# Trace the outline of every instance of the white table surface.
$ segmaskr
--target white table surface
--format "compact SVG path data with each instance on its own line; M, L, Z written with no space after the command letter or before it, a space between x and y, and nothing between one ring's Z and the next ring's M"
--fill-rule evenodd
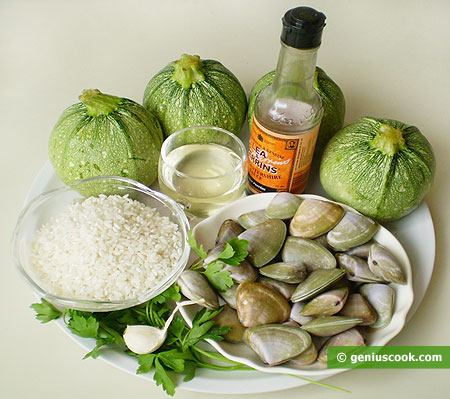
M183 53L199 54L203 58L218 59L239 78L247 93L258 78L275 66L278 55L282 15L287 9L303 4L292 1L182 0L113 1L1 0L0 5L0 129L3 141L0 151L2 190L0 298L1 304L0 341L0 398L77 398L90 399L139 397L162 398L167 397L156 384L123 372L100 360L81 360L86 352L53 324L41 325L28 306L36 300L33 293L14 269L9 250L9 239L31 182L48 157L47 143L50 132L63 109L76 102L83 88L97 88L105 92L141 101L146 82L160 69ZM347 103L346 124L366 115L396 119L418 126L434 147L437 163L435 183L426 198L435 224L437 249L434 273L425 299L411 321L391 344L398 345L450 345L450 316L449 190L450 30L449 26L450 1L343 1L323 0L304 3L326 13L327 22L317 63L343 88ZM446 398L450 396L450 370L354 370L329 378L325 382L349 389L351 393L345 394L309 385L285 391L245 396L250 399L300 398L419 398L423 397ZM198 393L178 390L175 396L179 399L241 397Z

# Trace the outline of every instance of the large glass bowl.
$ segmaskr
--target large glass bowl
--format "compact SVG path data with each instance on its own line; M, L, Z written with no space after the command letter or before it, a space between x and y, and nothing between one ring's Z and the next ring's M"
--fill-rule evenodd
M187 232L189 228L189 222L181 207L165 195L150 189L141 183L126 178L102 176L83 180L70 186L49 191L38 196L32 200L20 214L12 238L12 254L18 270L35 291L39 297L44 298L51 303L60 308L66 308L95 312L119 310L140 304L158 295L173 284L186 266L189 256L190 249L187 243ZM137 200L157 210L161 216L167 216L171 222L176 224L181 234L182 243L181 255L173 266L170 272L149 290L140 294L138 297L121 301L101 301L67 298L51 294L44 289L44 285L39 279L34 271L30 261L31 247L36 232L52 217L60 213L71 203L75 200L81 200L88 196L100 194L116 194L123 195L128 194L130 198Z

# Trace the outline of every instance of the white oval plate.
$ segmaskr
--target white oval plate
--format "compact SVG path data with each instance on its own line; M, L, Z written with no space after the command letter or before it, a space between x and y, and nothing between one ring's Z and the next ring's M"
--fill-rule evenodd
M427 203L423 202L412 214L388 224L390 230L401 242L407 251L412 264L413 272L415 298L407 319L411 318L421 303L428 287L433 272L435 255L435 239L433 222ZM206 369L198 369L194 380L184 382L181 377L176 388L190 391L217 394L233 394L242 395L278 391L298 387L309 383L307 381L280 374L272 374L255 371L234 371L224 372ZM127 355L120 349L112 347L102 351L99 358L115 367L128 373L147 380L153 385L153 373L148 373L136 375L137 364L136 359ZM56 174L48 160L37 174L27 194L26 203L36 196L51 189L63 186L63 184ZM62 320L55 321L63 332L89 352L95 347L95 340L81 338L70 333ZM308 190L315 193L324 194L317 179L311 178L311 186ZM329 376L327 375L309 377L313 380L321 380Z
M406 285L390 284L396 291L394 314L389 325L382 329L366 334L368 345L379 346L385 345L401 331L405 323L407 314L414 300L411 266L407 254L397 239L385 227L380 227L373 239L387 248L399 261L406 276ZM206 250L214 247L216 237L220 227L225 219L236 219L241 214L260 209L265 209L276 193L265 193L242 198L223 208L217 213L199 223L193 230L193 234L197 241L198 245L202 244ZM230 359L266 373L289 374L308 377L325 375L330 376L344 371L340 369L324 369L317 363L302 369L282 365L276 366L269 366L263 363L253 350L244 344L236 344L207 340L221 354ZM181 308L180 312L191 327L192 321L197 309L193 306ZM305 194L298 197L305 198L311 198L330 201L320 196ZM353 208L340 204L344 209L356 212ZM190 264L195 258L195 254L191 254Z

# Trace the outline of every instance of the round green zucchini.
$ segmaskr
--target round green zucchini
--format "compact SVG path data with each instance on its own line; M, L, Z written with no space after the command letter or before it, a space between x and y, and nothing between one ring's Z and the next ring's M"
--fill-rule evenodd
M50 136L49 143L49 156L55 171L64 183L68 185L89 177L100 176L121 176L136 180L148 186L156 179L159 154L163 139L162 131L157 118L139 104L131 100L104 94L97 90L91 89L83 91L80 97L81 102L68 107L63 113L57 122Z
M244 122L247 109L247 100L244 90L236 77L218 61L210 60L201 60L199 56L184 55L177 61L172 62L152 77L145 89L143 104L147 109L156 115L161 123L165 137L180 129L192 126L217 126L239 135Z
M320 167L320 180L324 189L334 200L348 204L362 213L379 221L390 221L403 217L416 208L432 185L435 171L435 158L431 145L417 128L395 120L364 117L340 130L329 142L323 154Z

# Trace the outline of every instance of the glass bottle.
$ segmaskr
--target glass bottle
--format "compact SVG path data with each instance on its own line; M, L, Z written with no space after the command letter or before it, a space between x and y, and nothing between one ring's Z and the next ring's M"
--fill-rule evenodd
M273 83L262 90L256 99L249 146L249 175L248 187L251 193L283 191L302 193L306 185L323 112L321 98L313 87L317 54L321 41L322 30L325 25L325 15L309 7L298 7L286 12L283 18L283 28L281 36L281 49Z

